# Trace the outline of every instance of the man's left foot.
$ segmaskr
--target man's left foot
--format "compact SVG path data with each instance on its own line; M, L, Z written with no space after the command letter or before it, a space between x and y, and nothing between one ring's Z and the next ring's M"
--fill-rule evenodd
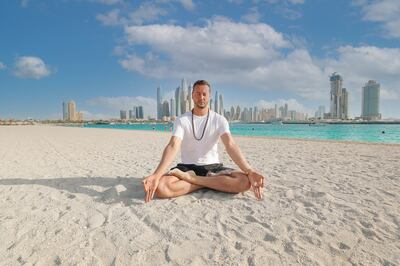
M184 172L176 168L172 170L167 173L173 176L177 177L182 180L184 180L188 182L192 183L196 181L197 176L194 171L191 170L191 171Z

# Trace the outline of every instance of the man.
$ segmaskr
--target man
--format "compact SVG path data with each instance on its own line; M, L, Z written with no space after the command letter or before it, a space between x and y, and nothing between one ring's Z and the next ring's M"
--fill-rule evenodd
M210 110L209 105L211 90L210 84L204 80L200 80L195 82L193 86L192 97L194 102L194 106L193 110L182 115L175 120L173 135L165 148L160 162L154 173L147 177L143 181L144 189L146 193L145 202L149 202L155 195L160 198L170 198L179 196L190 193L204 187L220 191L231 193L240 193L252 188L257 199L262 199L262 189L264 185L264 177L256 171L250 167L230 134L228 122L224 117ZM242 171L227 168L220 164L217 150L219 138L221 139L227 152L232 159L239 167ZM181 154L182 164L179 164L170 171L166 173L166 171L174 159L177 153L181 147Z

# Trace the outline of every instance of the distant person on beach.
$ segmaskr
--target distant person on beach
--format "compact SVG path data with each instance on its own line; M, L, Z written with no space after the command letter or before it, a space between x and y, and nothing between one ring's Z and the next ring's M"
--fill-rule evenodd
M194 107L191 112L187 112L176 119L171 139L165 148L160 162L154 173L144 178L143 185L146 193L145 202L150 202L155 195L159 198L171 198L187 194L202 188L208 188L229 193L240 193L252 189L257 199L262 199L262 189L264 185L264 177L250 166L242 154L240 149L231 136L228 122L224 117L209 109L209 103L211 92L211 85L205 79L194 82L192 96L194 103ZM242 171L225 167L220 163L217 150L219 138L221 138L227 152L232 159ZM180 148L182 162L167 172L168 168L174 159Z

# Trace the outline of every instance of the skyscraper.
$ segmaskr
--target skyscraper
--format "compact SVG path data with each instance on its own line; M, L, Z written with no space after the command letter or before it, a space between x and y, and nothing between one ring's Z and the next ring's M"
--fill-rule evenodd
M68 120L68 104L65 102L63 102L63 119L64 121Z
M166 99L163 103L163 118L166 117L170 117L169 104L169 103Z
M240 120L241 118L241 109L239 105L237 105L235 113L236 115L235 120Z
M144 115L143 106L139 106L137 107L136 108L136 118L140 119L144 119Z
M162 95L161 88L159 85L157 88L157 120L161 120L163 116L162 109Z
M214 111L217 113L219 113L220 110L219 105L219 96L217 91L215 92L214 105Z
M324 117L325 110L325 106L319 106L317 111L315 113L315 118L319 119L317 118L323 119Z
M182 79L181 84L181 90L180 88L181 96L181 114L183 114L189 111L190 104L188 100L188 88L187 83L185 79Z
M175 103L175 99L173 98L171 99L170 100L170 114L171 118L173 116L175 116L175 108L176 110Z
M369 80L362 89L362 108L361 117L365 120L374 120L379 119L381 118L381 114L379 112L380 89L380 85L377 81L373 80Z
M346 89L342 88L343 84L343 80L341 76L335 72L330 76L330 112L330 117L334 119L347 119L348 117L348 93Z
M120 119L123 120L127 119L127 111L125 110L120 110Z
M136 117L136 107L132 107L134 108L131 110L129 110L129 119L135 119Z
M69 101L67 105L68 105L68 120L71 121L75 121L76 119L76 106L75 102L71 100L72 101Z
M218 113L222 115L224 114L223 99L222 93L220 93L219 96L219 111Z
M189 84L188 91L189 108L191 111L194 107L194 104L192 96L193 86L192 84Z
M177 87L175 91L175 107L176 109L175 114L176 116L180 116L182 114L181 111L181 96L180 87Z

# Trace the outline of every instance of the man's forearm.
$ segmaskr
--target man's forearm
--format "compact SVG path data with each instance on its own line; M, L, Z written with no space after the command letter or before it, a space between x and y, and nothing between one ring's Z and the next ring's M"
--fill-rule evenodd
M248 174L248 170L249 172L251 169L251 167L244 157L240 149L236 144L233 144L228 147L227 148L227 152L236 165L238 165L241 170Z

